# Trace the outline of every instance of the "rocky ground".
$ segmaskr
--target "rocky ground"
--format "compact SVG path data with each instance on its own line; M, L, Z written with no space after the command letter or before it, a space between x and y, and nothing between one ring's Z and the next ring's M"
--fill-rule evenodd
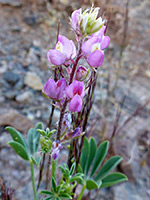
M89 134L92 134L99 139L102 134L103 127L106 127L104 138L110 138L117 123L117 128L111 153L122 155L124 160L119 169L128 175L129 181L109 189L93 192L90 197L86 197L86 199L117 200L148 200L150 196L150 121L149 117L150 113L150 92L150 64L150 42L149 38L150 32L150 0L144 0L143 1L137 0L127 1L111 0L97 0L94 5L102 7L101 13L105 13L106 18L110 20L107 34L111 37L111 43L105 55L105 61L99 73L99 77L94 97L95 101L90 117L89 124L94 124L91 130L89 127ZM11 125L26 135L28 129L33 126L36 122L42 121L46 127L50 113L50 102L42 97L41 90L45 82L52 74L47 61L46 56L47 50L53 47L56 41L57 29L57 23L60 19L60 33L65 35L72 40L74 36L69 27L68 18L72 11L81 6L81 1L57 0L0 0L0 87L0 178L5 182L6 187L14 189L13 200L32 200L32 194L29 167L27 163L21 160L7 144L10 139L9 135L4 129L6 125ZM55 110L53 126L55 126L59 116L59 111ZM90 1L84 0L83 8L90 6ZM62 159L66 159L66 150L62 150ZM117 112L122 114L117 122L118 116ZM124 101L122 108L120 102ZM38 176L38 170L35 175Z

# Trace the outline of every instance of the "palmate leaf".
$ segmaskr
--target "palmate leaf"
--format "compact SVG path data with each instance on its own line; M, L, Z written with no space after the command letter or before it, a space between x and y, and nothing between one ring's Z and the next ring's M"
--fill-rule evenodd
M71 195L67 194L63 193L65 194L60 194L59 197L61 199L72 199Z
M108 187L109 187L116 184L120 183L124 181L127 181L128 179L124 174L117 172L110 174L104 178L102 180L101 188Z
M36 128L33 128L29 129L28 134L28 141L30 152L33 156L37 151L40 143L40 133L36 130L41 129L43 128L43 124L42 123L38 123L35 127Z
M19 156L25 160L29 161L30 159L30 157L27 150L24 146L17 142L13 141L9 141L8 143L15 151Z
M84 139L83 149L80 160L81 165L80 166L80 171L84 173L84 180L79 184L85 184L87 189L89 190L96 189L102 187L107 187L120 182L127 180L127 177L124 175L120 173L113 173L109 175L107 174L111 171L122 161L122 157L118 156L115 156L109 159L100 169L100 167L103 162L107 154L109 146L109 141L105 141L99 145L98 149L95 141L93 137L89 140L89 142L87 138ZM89 154L89 156L86 155ZM110 181L109 179L110 177Z
M95 156L97 147L96 143L94 139L94 138L91 137L89 143L89 155L87 163L86 174L87 175L89 171L90 167L91 166Z
M122 157L120 156L113 156L115 157L111 157L103 166L100 170L95 179L93 180L98 180L106 175L111 171L122 161Z
M101 143L98 148L96 152L96 153L92 169L90 176L91 177L93 176L96 171L100 166L104 160L108 151L109 143L110 142L106 141L102 143Z
M84 144L83 145L81 157L80 162L83 172L85 171L86 166L89 152L89 143L87 138L85 136L84 140Z
M87 179L86 182L86 188L89 190L98 189L100 187L101 183L100 181L99 184L95 181L91 179Z
M10 134L13 140L19 143L25 148L27 148L27 145L24 137L20 132L13 128L9 126L7 126L6 129Z

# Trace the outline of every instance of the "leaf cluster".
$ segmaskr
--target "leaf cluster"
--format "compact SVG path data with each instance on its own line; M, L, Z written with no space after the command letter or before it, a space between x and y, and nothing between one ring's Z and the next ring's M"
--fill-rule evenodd
M80 172L84 173L84 180L81 184L85 184L87 189L89 190L101 188L108 187L121 182L126 181L128 180L126 176L124 174L117 172L109 174L122 160L122 156L114 156L109 159L103 164L104 159L105 159L108 152L109 145L109 141L105 141L102 143L97 147L96 142L92 136L89 140L85 137L82 151L80 161Z
M55 200L68 199L72 199L72 195L75 195L72 193L74 186L75 188L76 184L82 181L83 181L83 177L84 175L80 173L74 174L76 166L76 163L73 163L70 169L70 171L67 165L65 164L63 168L63 166L59 166L60 169L62 173L62 177L58 186L56 185L56 181L54 177L52 177L51 182L51 191L44 190L39 193L41 194L48 195L48 197L44 199L47 200Z
M42 123L38 123L34 128L29 129L27 138L27 142L24 136L20 132L15 129L9 126L5 128L10 134L12 138L12 140L7 143L15 150L15 151L21 158L27 161L31 161L38 166L40 162L40 157L37 157L36 154L38 150L40 142L40 133L36 130L44 128Z

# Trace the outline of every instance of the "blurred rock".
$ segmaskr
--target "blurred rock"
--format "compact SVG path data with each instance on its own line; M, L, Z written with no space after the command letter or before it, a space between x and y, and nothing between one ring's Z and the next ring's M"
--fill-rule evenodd
M20 94L17 96L16 97L16 101L20 103L31 103L32 102L34 98L33 93L29 91L25 91L24 93Z
M15 110L9 110L6 114L0 115L0 126L6 126L8 125L13 127L19 131L23 133L27 133L27 132L29 129L30 128L34 126L32 122L23 115L22 115Z
M16 95L17 95L17 91L8 90L5 94L5 96L7 99L11 99L11 100L15 99Z
M13 72L4 72L3 75L4 78L9 84L14 85L19 79L19 75Z
M41 80L40 77L35 74L36 73L31 72L27 72L25 76L24 83L26 85L29 87L33 88L35 90L42 90L43 89L43 85Z
M22 1L20 0L0 0L0 4L7 6L18 7L18 8L22 6Z

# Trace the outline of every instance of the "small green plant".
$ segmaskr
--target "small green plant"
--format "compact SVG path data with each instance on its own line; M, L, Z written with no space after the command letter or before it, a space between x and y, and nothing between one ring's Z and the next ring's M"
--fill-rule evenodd
M15 150L15 151L21 158L29 162L30 162L30 166L31 172L32 182L34 194L34 200L38 200L38 198L35 183L34 173L34 169L33 164L34 164L37 166L39 166L41 157L36 155L37 152L39 148L40 140L40 133L36 130L41 129L43 129L43 125L42 123L38 123L34 128L29 129L28 134L28 144L24 137L20 132L13 128L8 126L6 129L10 134L12 138L12 140L7 143Z
M89 190L97 189L107 187L109 187L115 184L128 180L126 176L124 174L116 172L109 174L122 160L122 157L118 156L114 156L112 157L103 164L104 159L105 159L108 152L109 145L109 141L105 141L102 143L97 147L96 142L92 136L89 141L85 136L81 157L80 160L79 171L83 173L84 175L84 179L81 183L83 186L82 191L78 199L79 200L81 199L85 188Z

